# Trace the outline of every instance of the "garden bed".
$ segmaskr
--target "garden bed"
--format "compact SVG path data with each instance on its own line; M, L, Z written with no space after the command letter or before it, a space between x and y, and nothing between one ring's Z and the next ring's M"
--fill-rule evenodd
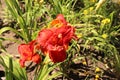
M87 79L90 80L94 80L95 76L96 76L95 69L94 65L90 58L90 56L86 58L88 59L86 59L88 63L88 65L85 64L84 66L84 62L81 61L81 60L69 66L69 68L66 73L67 73L68 77L63 77L61 76L57 78L53 79L54 80L83 80ZM100 69L101 70L99 74L103 73L102 74L102 77L101 75L100 80L117 80L117 77L116 79L114 72L113 74L112 69L107 68L104 63L100 62L99 60L96 64ZM4 41L2 42L4 47L5 47L8 53L9 54L10 54L15 58L19 59L20 57L20 56L17 49L19 44L19 42L12 42L8 40L9 41ZM7 38L20 41L23 41L19 39L21 38L16 38L16 34L10 31L8 31L2 34L4 35L1 35L5 38ZM33 77L35 69L35 64L32 64L29 69L26 70L29 72L27 72L29 80L33 80ZM4 69L1 65L0 67L0 75L1 73L0 77L4 79L5 77ZM6 53L0 53L0 55L4 55ZM27 65L31 64L28 61Z

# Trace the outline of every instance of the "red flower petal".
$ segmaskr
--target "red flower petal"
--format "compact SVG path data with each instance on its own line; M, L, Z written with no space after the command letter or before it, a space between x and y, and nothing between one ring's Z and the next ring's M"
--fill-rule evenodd
M52 62L53 61L54 63L58 62L61 62L65 60L66 58L66 52L63 46L55 46L49 45L48 49L49 55L49 56Z
M18 50L22 58L26 60L31 60L33 53L33 52L30 47L30 45L26 44L21 44L18 48Z
M62 14L58 14L56 18L57 19L61 21L64 25L67 25L67 22Z
M32 61L38 64L41 62L41 58L39 54L35 54L32 58Z
M39 43L41 47L42 45L42 47L45 46L46 43L49 38L53 33L52 31L48 29L43 29L45 30L40 31L37 38L38 45Z
M61 40L63 41L58 41L64 43L62 45L66 47L66 50L72 38L73 39L75 37L75 33L74 35L75 31L74 27L69 26L65 25L67 26L63 26L59 28L58 28L56 32L58 33L58 36L61 35ZM60 39L59 38L59 40L60 40Z

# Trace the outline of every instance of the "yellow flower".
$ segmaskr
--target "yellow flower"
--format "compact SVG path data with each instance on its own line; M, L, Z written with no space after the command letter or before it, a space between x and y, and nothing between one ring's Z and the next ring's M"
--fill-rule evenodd
M107 19L104 19L101 21L103 25L104 24L110 23L110 19L109 18L105 18Z
M85 15L89 14L94 8L95 7L91 7L89 8L84 10L83 13Z
M109 36L107 34L103 34L102 37L103 38L105 39Z
M96 73L101 71L99 67L96 67L95 71Z
M91 7L89 8L90 12L95 8L93 7Z
M98 79L99 77L98 73L97 75L96 73L95 78Z
M83 13L85 15L92 13L90 12L95 8L93 7L89 7L89 8L84 10Z
M84 10L83 13L85 15L89 14L88 13L88 10Z

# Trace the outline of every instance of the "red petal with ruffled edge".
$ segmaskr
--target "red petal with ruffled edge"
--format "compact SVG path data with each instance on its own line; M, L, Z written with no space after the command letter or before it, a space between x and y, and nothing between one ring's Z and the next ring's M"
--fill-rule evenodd
M66 58L66 51L64 47L62 46L55 46L49 45L48 48L49 56L51 60L51 61L55 63L64 61Z
M39 48L40 48L43 53L46 53L47 52L46 48L48 44L48 42L49 40L56 30L56 28L53 28L49 29L44 29L40 31L36 40L36 42L39 44L37 44Z

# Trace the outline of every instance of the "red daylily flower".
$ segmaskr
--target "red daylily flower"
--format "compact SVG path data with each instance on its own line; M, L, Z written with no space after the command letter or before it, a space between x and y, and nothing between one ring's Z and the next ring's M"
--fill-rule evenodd
M25 62L27 61L31 61L30 60L38 64L40 61L41 63L41 58L39 54L35 53L35 46L34 46L36 42L34 41L29 42L31 43L26 44L22 44L18 46L18 50L20 54L21 58L20 60L20 64L23 68L25 66Z
M56 63L57 62L61 62L65 60L66 58L66 51L68 48L69 42L70 44L71 39L76 39L75 31L74 27L73 27L69 25L67 25L67 23L62 14L59 14L55 20L55 23L53 20L53 26L56 24L61 23L63 24L58 27L53 27L49 29L45 29L39 32L38 36L36 40L36 41L38 44L41 50L45 55L48 54L49 54L50 59L54 62Z

